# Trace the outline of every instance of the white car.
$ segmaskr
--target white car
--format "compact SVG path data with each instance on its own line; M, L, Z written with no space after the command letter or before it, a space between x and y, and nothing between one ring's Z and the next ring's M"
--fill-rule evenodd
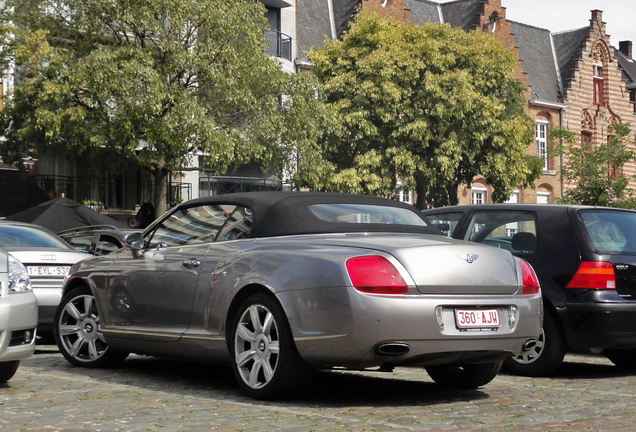
M52 335L52 327L55 310L61 299L61 293L64 280L71 266L81 260L92 257L92 255L76 251L54 233L42 227L32 224L2 220L0 224L0 250L10 254L24 264L30 277L39 308L38 336Z
M4 383L13 377L18 367L20 360L29 357L33 354L35 347L36 328L38 320L38 304L32 289L31 282L26 268L14 256L0 251L0 383Z

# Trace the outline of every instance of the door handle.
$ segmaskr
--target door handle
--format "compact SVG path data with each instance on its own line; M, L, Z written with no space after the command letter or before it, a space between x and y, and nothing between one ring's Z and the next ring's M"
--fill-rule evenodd
M199 260L192 258L193 259L189 259L183 262L183 266L187 268L191 268L198 267L201 263Z

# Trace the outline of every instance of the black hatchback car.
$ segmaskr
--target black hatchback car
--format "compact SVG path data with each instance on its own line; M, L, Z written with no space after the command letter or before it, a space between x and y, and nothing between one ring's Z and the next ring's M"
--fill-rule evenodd
M616 366L632 368L636 367L636 212L622 209L585 206L529 204L494 204L480 205L452 206L422 211L426 219L450 237L483 243L508 250L529 262L537 273L543 294L545 314L542 333L537 343L522 355L508 359L505 364L509 372L529 376L545 376L555 371L562 362L566 352L605 354Z

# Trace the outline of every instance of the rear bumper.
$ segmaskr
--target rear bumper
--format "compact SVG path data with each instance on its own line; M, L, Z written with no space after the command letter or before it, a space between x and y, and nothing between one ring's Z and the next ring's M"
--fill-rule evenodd
M305 290L282 293L280 298L283 304L301 304L303 308L285 308L290 314L290 323L298 351L307 362L316 366L341 366L349 368L361 368L385 365L424 365L460 362L487 362L500 360L521 353L524 342L538 337L541 330L542 306L541 296L484 295L478 296L444 296L422 295L387 296L362 294L350 288L334 288L315 291ZM497 331L463 332L458 330L455 321L454 308L499 308L501 326ZM408 352L397 355L382 355L377 348L386 344L408 345ZM515 306L517 313L516 320L511 327L508 311L510 306Z
M30 357L33 353L35 348L35 334L38 317L37 303L33 293L20 293L18 294L10 294L0 298L0 361L10 361L19 360Z
M562 320L566 323L564 334L570 350L583 353L599 353L608 348L636 348L636 303L568 303L566 308L560 311Z

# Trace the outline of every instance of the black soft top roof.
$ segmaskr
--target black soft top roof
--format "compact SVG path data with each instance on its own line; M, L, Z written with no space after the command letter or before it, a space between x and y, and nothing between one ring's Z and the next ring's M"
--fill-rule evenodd
M253 213L253 224L250 234L251 238L306 234L354 232L397 232L427 234L442 234L438 230L430 226L419 226L392 224L354 223L340 223L328 222L320 219L309 209L309 205L316 204L361 204L404 208L411 211L426 223L419 211L412 205L383 198L361 195L320 192L248 192L213 196L195 199L181 204L178 209L210 204L230 204L248 207Z

